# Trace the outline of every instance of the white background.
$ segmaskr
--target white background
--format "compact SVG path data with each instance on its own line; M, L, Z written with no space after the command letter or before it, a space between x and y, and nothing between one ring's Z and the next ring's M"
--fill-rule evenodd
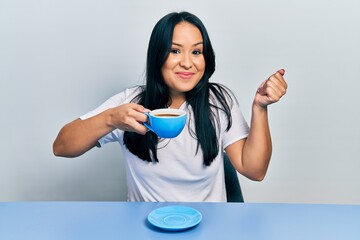
M356 0L333 0L211 1L175 1L54 0L1 0L0 5L0 99L1 116L0 161L0 201L62 200L126 200L126 189L122 155L117 144L110 144L100 149L95 149L75 159L57 158L52 155L52 143L62 126L97 106L111 96L127 87L143 83L147 44L153 26L164 15L172 11L188 10L201 18L208 30L216 53L217 69L211 81L224 83L236 92L246 118L250 122L250 113L253 96L259 84L278 69L284 68L289 86L287 95L278 103L269 107L274 149L272 159L267 176L263 182L254 182L242 177L240 179L246 202L360 203L360 170L359 143L360 102L358 98L360 86L360 3Z

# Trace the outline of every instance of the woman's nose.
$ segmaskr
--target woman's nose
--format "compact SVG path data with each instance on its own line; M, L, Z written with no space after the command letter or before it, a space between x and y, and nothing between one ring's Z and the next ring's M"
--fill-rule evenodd
M181 58L180 65L182 67L186 69L190 69L193 65L191 57L187 54L183 54Z

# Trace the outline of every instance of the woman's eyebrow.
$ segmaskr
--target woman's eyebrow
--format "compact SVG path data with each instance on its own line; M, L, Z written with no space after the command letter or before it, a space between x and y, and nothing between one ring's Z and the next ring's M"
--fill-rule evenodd
M180 47L183 47L183 45L178 43L172 42L172 44ZM192 45L195 46L202 44L204 43L202 41L194 44Z

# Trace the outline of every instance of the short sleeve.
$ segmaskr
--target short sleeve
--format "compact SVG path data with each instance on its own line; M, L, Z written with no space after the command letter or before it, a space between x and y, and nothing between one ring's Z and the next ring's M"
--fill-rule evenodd
M138 87L129 88L113 96L107 100L99 106L93 110L79 117L83 120L87 119L100 113L108 109L116 107L129 102L136 97L139 92L141 88L142 87L136 86ZM120 137L123 135L123 131L119 129L115 129L114 131L110 132L98 140L98 141L101 146L107 143L112 142L119 141Z
M223 134L222 142L223 150L228 146L233 143L237 141L248 137L249 131L249 126L244 117L238 102L237 103L236 97L232 94L230 92L230 97L232 98L231 111L232 123L231 128L227 131L225 130Z

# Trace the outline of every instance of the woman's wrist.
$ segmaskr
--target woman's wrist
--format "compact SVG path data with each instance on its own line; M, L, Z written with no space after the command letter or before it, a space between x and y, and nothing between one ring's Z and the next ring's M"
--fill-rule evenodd
M107 110L102 113L103 115L103 116L105 123L106 127L113 129L117 128L116 127L114 121L113 122L114 116L114 108L111 108Z
M255 112L262 113L267 113L267 108L268 110L267 106L262 106L253 102L252 107L252 112L255 113Z

